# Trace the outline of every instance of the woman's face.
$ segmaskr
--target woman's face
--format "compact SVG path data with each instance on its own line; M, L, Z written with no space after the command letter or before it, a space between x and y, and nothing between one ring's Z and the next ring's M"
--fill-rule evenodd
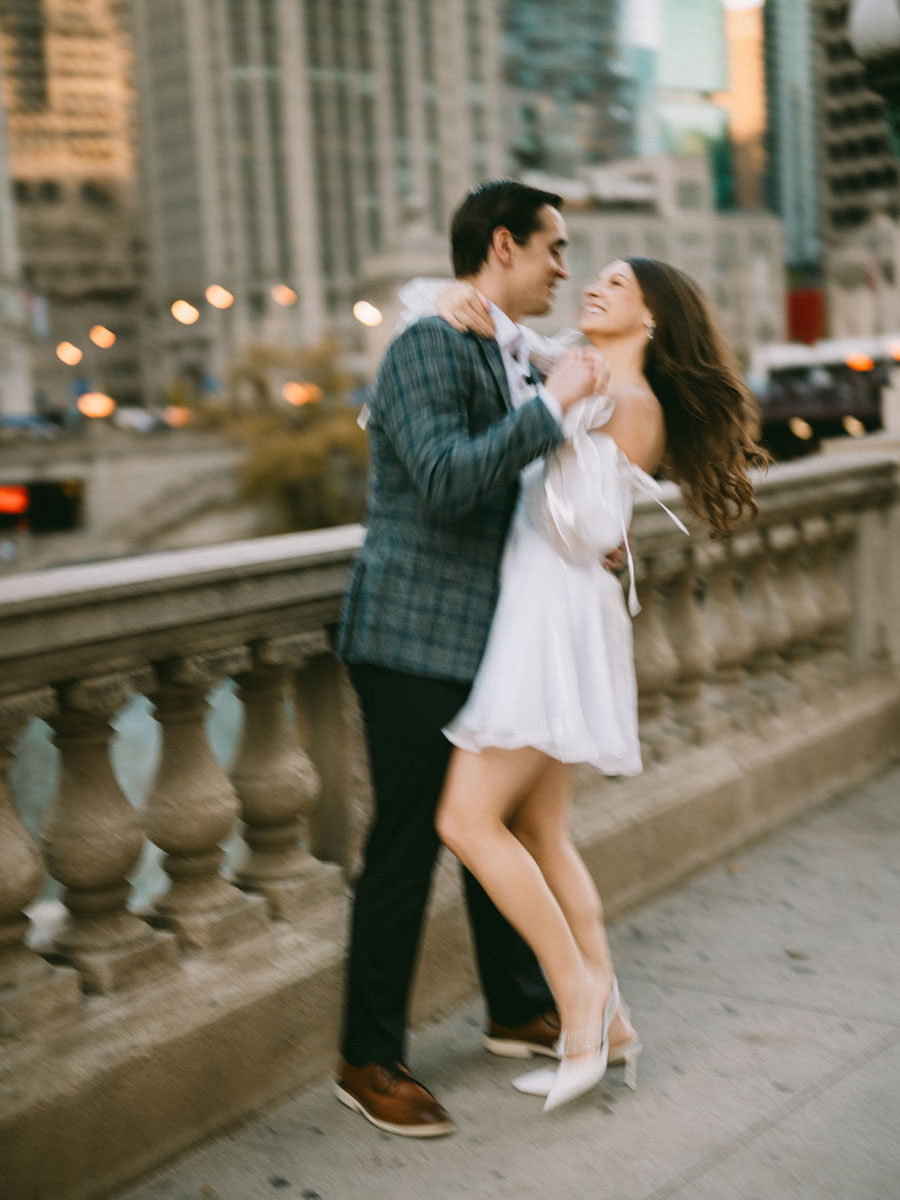
M585 299L579 329L589 338L593 335L604 338L628 336L645 331L645 326L652 316L647 308L635 275L630 265L622 260L616 260L604 268L593 283L584 289Z

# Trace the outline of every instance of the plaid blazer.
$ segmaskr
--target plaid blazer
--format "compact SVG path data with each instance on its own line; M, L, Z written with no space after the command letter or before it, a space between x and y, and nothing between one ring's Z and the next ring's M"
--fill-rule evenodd
M336 648L344 661L372 663L427 676L468 682L473 679L483 653L499 589L499 569L506 535L517 497L519 471L563 441L559 424L537 397L510 412L507 378L497 341L457 332L436 316L411 325L390 345L376 380L368 426L370 454L367 535L351 571Z

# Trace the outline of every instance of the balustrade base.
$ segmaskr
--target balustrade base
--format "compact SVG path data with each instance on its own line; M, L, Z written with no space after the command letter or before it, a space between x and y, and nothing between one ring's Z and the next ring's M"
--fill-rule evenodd
M185 950L198 951L209 949L220 949L263 934L268 929L268 911L265 897L235 891L237 902L227 909L147 913L146 919L155 928L172 932Z
M19 1037L79 1006L81 999L78 973L73 969L43 963L25 980L18 986L0 989L0 1040Z
M108 950L88 951L71 950L63 954L50 949L45 955L50 963L73 967L80 976L82 988L86 993L108 995L133 987L153 982L176 969L180 963L176 939L165 932L148 929L147 936L138 943Z
M265 936L192 958L182 971L151 987L124 992L34 1038L12 1039L0 1062L0 1149L6 1192L42 1200L95 1200L228 1124L332 1070L336 1054L348 905L342 896L307 908L302 921L270 923ZM578 771L573 829L611 919L879 771L896 755L900 712L900 680L886 672L821 697L818 708L805 705L754 730L731 732L712 745L686 746L681 754L633 779L610 781L588 769ZM445 855L434 886L412 1013L419 1022L447 1011L476 989L470 940L455 864Z
M265 897L272 918L294 922L301 921L312 907L327 899L340 895L344 887L344 873L339 865L313 860L303 866L298 874L290 879L254 882L247 880L238 880L236 885L248 894Z

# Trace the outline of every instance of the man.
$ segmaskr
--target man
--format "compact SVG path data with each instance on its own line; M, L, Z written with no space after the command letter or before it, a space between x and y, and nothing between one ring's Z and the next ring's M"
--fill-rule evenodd
M596 390L601 366L589 351L572 352L541 387L529 381L527 354L515 321L548 311L557 284L568 276L563 257L567 238L558 196L505 179L473 190L453 218L451 237L454 274L473 283L490 302L497 340L457 331L438 317L417 322L391 344L378 374L368 423L371 463L367 537L351 573L337 650L348 666L366 722L376 808L353 910L338 1098L383 1130L407 1136L433 1136L453 1131L449 1115L404 1066L406 1011L420 930L439 844L433 819L451 749L440 730L464 703L484 649L499 588L499 567L522 468L561 443L560 417L567 407ZM551 1053L559 1029L551 995L534 957L470 875L464 875L465 889L489 1019L485 1045L496 1052L525 1058L534 1050Z

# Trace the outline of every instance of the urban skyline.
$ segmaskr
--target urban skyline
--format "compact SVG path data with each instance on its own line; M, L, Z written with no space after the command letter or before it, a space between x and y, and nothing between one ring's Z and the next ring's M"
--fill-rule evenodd
M4 325L4 345L20 344L27 315L35 398L50 408L73 402L79 391L99 386L126 403L160 402L174 385L202 395L226 387L229 364L242 345L266 343L314 344L335 336L352 371L368 372L366 328L354 319L354 306L403 281L404 272L445 269L447 218L466 189L485 176L538 170L565 183L596 167L664 154L700 154L710 164L716 209L742 214L770 207L784 220L785 261L794 271L789 284L825 278L841 210L848 215L846 237L879 211L891 171L881 101L865 93L863 142L880 154L878 166L852 171L845 158L822 184L817 171L830 145L836 165L851 134L824 136L821 112L846 123L822 25L841 25L847 6L811 0L797 4L691 0L690 12L673 0L560 1L545 26L539 0L433 1L216 0L200 7L181 0L20 0L0 4L10 179L16 201L4 220L7 280L21 278L28 313ZM110 350L99 349L87 337L93 327L116 331ZM74 368L55 352L61 344L84 356ZM843 211L828 198L836 186L848 189ZM98 47L114 47L98 71Z

